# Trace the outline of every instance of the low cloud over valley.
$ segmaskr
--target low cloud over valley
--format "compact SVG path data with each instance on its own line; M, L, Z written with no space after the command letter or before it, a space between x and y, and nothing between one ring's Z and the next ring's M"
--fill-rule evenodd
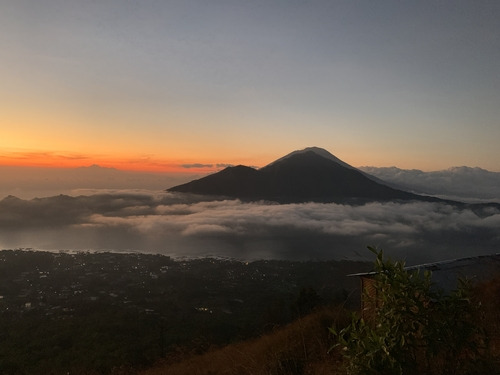
M221 256L247 260L264 258L304 260L313 259L371 259L365 246L372 245L381 247L394 256L405 258L410 263L422 262L500 252L500 208L493 206L463 208L437 203L418 202L400 203L371 203L357 206L334 204L308 203L300 204L244 203L238 200L207 201L199 197L169 193L151 194L117 193L73 197L62 195L40 199L24 200L10 196L0 201L0 248L12 248L27 247L46 250L136 251L160 253L175 256Z

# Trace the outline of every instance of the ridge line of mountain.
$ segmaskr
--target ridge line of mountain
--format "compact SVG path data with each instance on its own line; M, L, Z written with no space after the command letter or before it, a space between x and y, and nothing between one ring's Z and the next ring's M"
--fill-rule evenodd
M294 151L282 157L259 169L241 165L226 168L216 173L167 189L170 192L177 192L216 197L236 198L245 201L270 201L280 203L298 203L313 202L330 203L361 204L373 201L419 201L449 203L456 206L465 207L472 204L413 193L392 187L391 184L349 165L325 150L317 147L310 147L305 149Z

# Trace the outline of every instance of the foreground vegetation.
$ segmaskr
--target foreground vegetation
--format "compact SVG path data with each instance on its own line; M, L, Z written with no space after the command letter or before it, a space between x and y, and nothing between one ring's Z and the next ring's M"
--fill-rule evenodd
M211 350L204 354L186 358L171 356L141 375L210 375L214 374L231 375L285 375L405 374L500 374L500 324L498 317L500 310L500 275L488 282L473 286L462 283L455 292L445 295L435 288L431 288L430 275L406 272L402 263L384 260L381 253L377 253L376 268L378 272L379 292L383 292L382 301L377 301L380 307L371 320L366 320L342 307L321 308L304 318L257 339Z
M185 357L181 354L168 356L165 360L150 369L140 373L142 375L249 375L264 375L339 374L342 363L342 357L337 353L330 353L329 349L332 344L333 338L327 328L332 326L344 327L348 324L350 315L349 311L341 307L322 307L307 316L296 321L284 327L279 328L258 338L233 344L222 348L214 348L203 354Z
M484 313L481 309L481 302L473 294L471 280L459 279L457 289L450 292L445 293L432 283L431 272L406 271L403 262L385 259L381 250L370 248L376 254L375 269L371 293L364 296L365 302L364 317L354 316L351 323L340 331L330 328L339 341L337 345L341 348L349 374L417 375L422 374L488 374L493 373L495 365L490 354L488 332L484 324Z

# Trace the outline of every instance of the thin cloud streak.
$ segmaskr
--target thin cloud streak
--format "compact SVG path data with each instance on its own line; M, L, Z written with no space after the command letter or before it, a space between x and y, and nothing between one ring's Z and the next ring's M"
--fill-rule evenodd
M195 163L191 164L182 164L181 167L184 168L188 169L195 168L199 169L208 168L210 169L213 168L213 164L208 164Z
M393 255L405 258L410 262L428 261L497 252L500 247L500 210L495 207L482 208L479 212L436 203L373 203L357 206L313 203L280 205L265 203L243 203L237 200L204 201L199 197L166 193L154 195L121 193L74 197L60 196L40 199L26 200L9 197L0 202L0 248L28 247L51 250L69 249L155 252L175 256L223 256L245 259L267 258L272 259L352 259L366 256L364 250L367 245L381 246Z

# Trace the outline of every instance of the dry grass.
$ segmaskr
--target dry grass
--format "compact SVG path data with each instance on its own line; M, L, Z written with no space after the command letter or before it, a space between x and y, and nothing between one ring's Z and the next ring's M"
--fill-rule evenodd
M308 374L312 375L327 374L340 374L339 369L341 361L339 356L327 353L333 342L328 332L328 327L333 325L344 326L349 321L349 314L346 310L339 308L325 308L282 328L276 330L257 339L230 345L221 349L210 351L204 354L195 356L179 363L169 363L167 361L140 374L145 375L158 375L162 374L175 375L281 375Z
M490 349L493 355L500 359L500 275L495 278L487 282L482 283L477 286L474 291L474 294L477 300L481 302L484 315L483 325L487 332L490 340Z
M321 375L326 374L335 375L346 374L342 368L342 359L338 353L327 353L334 340L328 333L328 326L345 327L350 321L350 313L342 308L335 307L322 309L291 324L255 339L230 345L223 348L210 350L204 354L183 358L172 356L156 366L139 374L144 375L300 375ZM500 276L490 281L479 285L474 289L474 294L482 305L484 316L483 324L490 338L491 354L495 363L500 356ZM499 362L495 367L500 367Z

